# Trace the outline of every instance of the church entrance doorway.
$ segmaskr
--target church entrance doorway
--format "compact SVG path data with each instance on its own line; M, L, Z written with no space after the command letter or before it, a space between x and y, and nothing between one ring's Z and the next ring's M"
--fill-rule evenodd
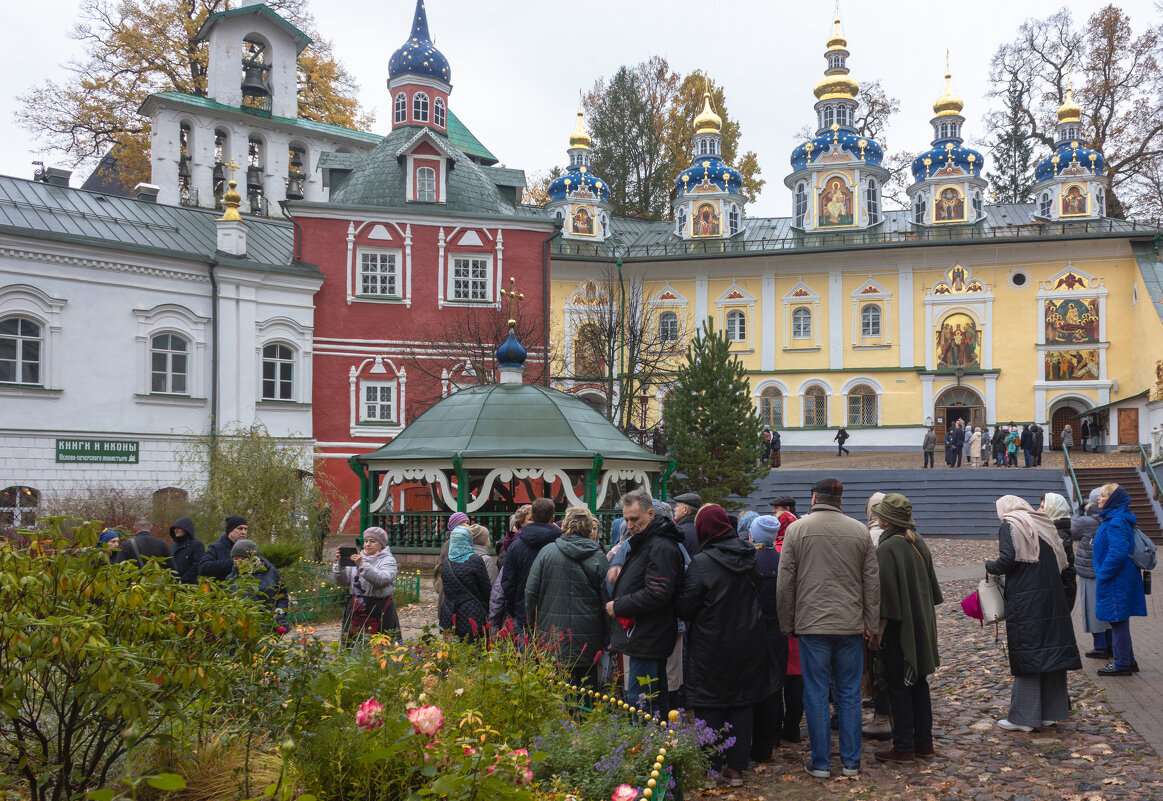
M934 424L938 445L938 450L942 450L945 433L960 420L964 422L967 432L972 427L980 428L985 425L985 407L981 398L976 392L966 387L960 386L947 389L940 395L934 405Z
M1072 450L1081 450L1081 418L1079 417L1085 410L1084 404L1074 400L1055 407L1050 416L1050 436L1047 445L1049 449L1060 451L1062 447L1062 433L1066 425L1070 425L1073 439Z

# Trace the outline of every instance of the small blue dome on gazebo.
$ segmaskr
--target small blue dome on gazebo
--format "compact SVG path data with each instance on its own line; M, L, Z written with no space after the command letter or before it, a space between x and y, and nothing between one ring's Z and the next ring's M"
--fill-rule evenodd
M498 367L523 367L527 356L527 350L517 339L514 331L511 327L508 336L496 352Z

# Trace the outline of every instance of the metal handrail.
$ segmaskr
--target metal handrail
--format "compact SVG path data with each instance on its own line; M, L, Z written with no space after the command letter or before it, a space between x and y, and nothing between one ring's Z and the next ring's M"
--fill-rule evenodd
M1151 500L1163 500L1163 486L1141 442L1138 447L1139 447L1141 459L1141 467L1150 477L1154 486L1154 496Z
M1068 448L1064 445L1062 447L1065 459L1065 466L1064 475L1069 475L1072 483L1076 503L1080 508L1084 506L1083 496L1081 490L1070 456Z

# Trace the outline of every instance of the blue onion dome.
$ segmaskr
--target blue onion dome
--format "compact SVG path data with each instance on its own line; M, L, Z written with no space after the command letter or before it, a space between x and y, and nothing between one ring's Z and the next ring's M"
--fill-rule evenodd
M389 80L402 75L412 75L437 79L447 84L452 84L449 63L445 57L434 45L431 39L423 0L417 0L414 22L410 38L398 49L394 52L389 62Z
M743 180L740 172L729 165L718 155L697 156L693 165L679 173L675 180L675 187L680 195L716 190L726 192L741 193Z
M607 202L609 197L609 189L606 183L592 174L585 166L575 167L570 168L562 175L550 182L547 189L547 193L549 201L562 200L573 197L595 199L600 202Z
M980 177L984 164L984 159L981 153L968 147L956 140L942 140L935 143L933 147L915 158L911 168L914 180L919 182L933 177L952 176L963 174Z
M884 155L883 147L875 140L846 129L836 129L825 134L814 137L793 150L791 157L792 170L799 170L810 164L818 162L821 157L832 148L847 155L850 160L863 162L868 165L881 166Z
M524 365L527 355L526 349L518 340L511 325L507 338L498 348L495 355L499 367L520 367Z
M1083 146L1077 141L1063 143L1049 156L1041 160L1035 168L1035 181L1041 181L1051 177L1063 176L1103 175L1105 170L1105 160L1101 153Z

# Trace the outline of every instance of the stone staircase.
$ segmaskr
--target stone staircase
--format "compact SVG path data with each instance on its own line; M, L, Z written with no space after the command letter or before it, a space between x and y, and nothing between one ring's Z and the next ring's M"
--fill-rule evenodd
M1150 495L1145 487L1137 469L1127 466L1103 466L1105 467L1075 468L1075 475L1085 498L1093 488L1109 483L1119 484L1127 491L1131 499L1131 509L1137 518L1140 529L1158 544L1163 545L1163 530L1160 526Z
M844 512L863 522L865 504L869 496L875 491L903 493L912 502L919 531L924 536L996 536L1000 522L996 513L995 501L1002 495L1013 494L1023 498L1036 508L1045 492L1067 493L1061 470L1046 468L989 468L800 471L776 469L757 482L751 494L744 500L746 508L766 513L770 511L770 498L786 494L796 498L798 511L804 513L810 508L810 487L818 479L826 476L838 478L844 485Z

